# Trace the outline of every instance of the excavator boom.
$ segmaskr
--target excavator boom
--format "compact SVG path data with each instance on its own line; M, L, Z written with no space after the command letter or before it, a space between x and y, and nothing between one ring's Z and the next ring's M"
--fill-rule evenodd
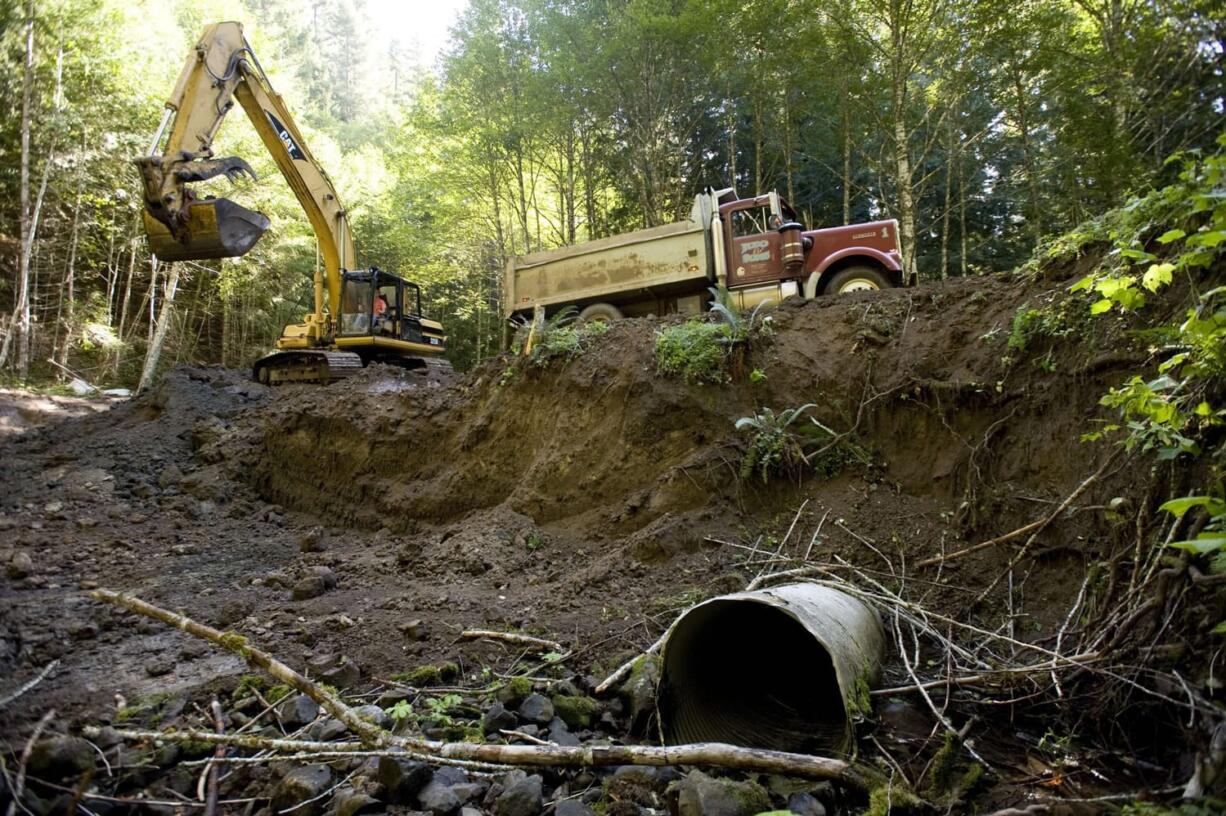
M325 271L330 313L338 312L341 270L355 267L354 245L345 214L334 185L310 153L282 97L274 91L236 21L208 25L188 58L166 106L166 112L150 153L136 160L144 184L145 224L154 254L168 261L240 256L250 251L270 224L266 217L223 198L199 198L188 184L224 175L233 182L245 175L256 178L250 164L238 157L214 157L213 140L223 120L238 101L306 213L317 237ZM157 153L166 125L170 126L164 149Z
M136 160L144 184L144 220L153 253L168 261L241 256L250 251L271 223L265 216L223 198L200 198L189 184L224 176L232 180L256 174L243 158L214 156L213 140L228 111L240 104L307 216L316 235L322 267L315 272L313 310L301 324L287 325L276 345L279 351L257 360L252 374L264 383L327 382L348 376L372 360L431 372L443 364L445 336L441 325L420 315L420 289L396 275L376 269L355 270L356 257L348 220L333 184L311 154L281 96L274 91L237 22L223 22L207 26L188 59L171 96L149 154ZM417 292L416 309L409 309L409 292Z

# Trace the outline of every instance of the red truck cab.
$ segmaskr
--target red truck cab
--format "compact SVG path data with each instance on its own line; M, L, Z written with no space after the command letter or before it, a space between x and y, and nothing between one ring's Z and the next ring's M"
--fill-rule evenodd
M789 284L787 293L803 294L807 300L819 295L885 288L915 283L905 279L899 246L897 220L887 220L813 230L804 229L790 205L776 193L763 194L751 199L739 199L729 190L719 192L719 228L723 236L723 270L717 269L717 274L730 290Z

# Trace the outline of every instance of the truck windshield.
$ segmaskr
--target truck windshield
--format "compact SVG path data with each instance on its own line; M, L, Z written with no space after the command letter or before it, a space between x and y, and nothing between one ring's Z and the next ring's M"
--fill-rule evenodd
M769 232L768 219L770 212L767 207L752 207L747 209L737 211L732 214L732 229L734 237L741 237Z
M370 333L374 291L370 280L345 278L342 289L341 308L341 334L365 334Z

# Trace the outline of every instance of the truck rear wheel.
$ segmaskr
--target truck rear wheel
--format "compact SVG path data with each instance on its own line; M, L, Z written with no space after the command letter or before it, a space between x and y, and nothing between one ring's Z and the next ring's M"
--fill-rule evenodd
M580 323L593 322L602 322L606 323L623 318L623 314L616 306L606 303L597 303L588 306L580 312L578 319Z
M893 285L888 277L879 269L868 266L852 266L838 272L831 277L824 288L823 293L828 294L840 294L863 291L870 291L889 288Z

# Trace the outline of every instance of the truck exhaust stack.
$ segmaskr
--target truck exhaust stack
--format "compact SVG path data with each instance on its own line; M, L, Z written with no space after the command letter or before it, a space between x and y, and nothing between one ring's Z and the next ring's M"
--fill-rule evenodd
M188 219L182 230L187 240L180 242L162 222L153 217L147 209L143 211L144 225L149 238L151 252L163 261L198 260L242 256L251 250L270 225L268 217L223 198L194 201L188 209Z
M796 584L738 593L709 600L689 610L674 623L663 644L659 693L659 719L665 744L715 741L750 747L807 752L844 751L850 743L852 718L868 708L867 690L878 680L884 648L884 635L877 614L861 602L835 589L815 584Z

